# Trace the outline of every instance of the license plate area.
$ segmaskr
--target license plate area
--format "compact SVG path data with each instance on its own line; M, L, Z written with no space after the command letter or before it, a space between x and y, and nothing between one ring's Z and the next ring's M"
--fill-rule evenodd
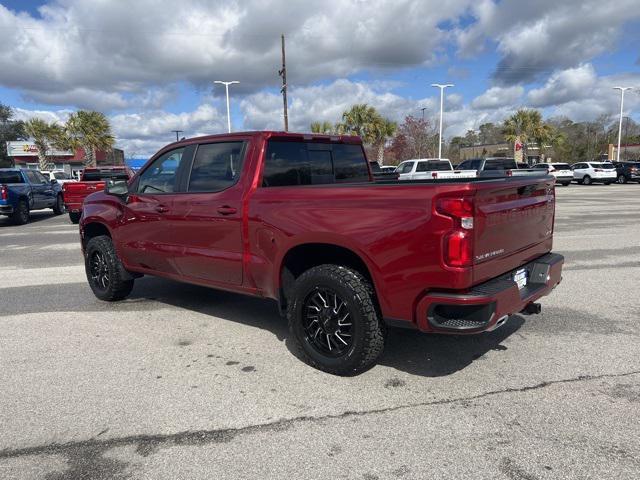
M527 286L528 282L528 273L526 268L517 269L513 276L513 280L517 285L519 290L521 290Z

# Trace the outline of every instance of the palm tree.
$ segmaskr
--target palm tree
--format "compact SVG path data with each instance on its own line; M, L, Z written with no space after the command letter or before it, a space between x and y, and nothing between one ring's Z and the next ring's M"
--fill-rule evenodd
M69 143L72 148L83 148L85 155L85 166L96 167L96 151L101 150L105 151L111 150L115 142L109 122L105 115L101 112L80 110L78 112L71 114L66 124L66 132L68 137Z
M331 134L334 130L334 125L327 121L321 122L317 121L310 124L311 132L319 134Z
M364 104L357 104L352 106L349 110L345 111L342 116L342 122L339 126L340 133L360 136L365 144L373 144L376 138L374 131L377 122L379 122L381 117L374 107Z
M395 134L397 127L396 122L391 121L382 117L381 117L375 121L373 127L373 133L374 139L373 144L377 150L377 161L380 166L382 166L384 161L384 151L387 139Z
M25 122L24 127L25 133L32 138L38 150L38 165L40 170L47 170L49 167L49 157L47 153L58 141L61 136L62 127L54 123L50 123L38 118L33 118Z

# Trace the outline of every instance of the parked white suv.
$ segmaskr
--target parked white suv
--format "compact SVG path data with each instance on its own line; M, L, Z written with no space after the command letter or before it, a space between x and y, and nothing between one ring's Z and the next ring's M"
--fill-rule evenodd
M557 184L561 184L564 186L568 186L572 182L574 178L574 174L571 169L570 165L566 163L540 163L533 166L532 168L536 169L545 170L551 175L555 177Z
M606 186L617 180L617 172L614 165L608 162L580 162L572 165L573 177L579 184L589 185L593 183L604 183Z
M399 164L395 171L399 174L399 180L418 180L452 178L472 178L476 176L476 171L470 171L454 170L451 163L448 159L427 158L425 159L413 159L404 161Z

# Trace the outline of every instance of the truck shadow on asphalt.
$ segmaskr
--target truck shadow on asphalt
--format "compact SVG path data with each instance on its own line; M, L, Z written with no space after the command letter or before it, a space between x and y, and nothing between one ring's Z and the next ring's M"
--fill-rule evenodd
M501 343L521 328L525 321L521 315L512 315L505 325L494 331L475 335L434 335L424 334L417 331L399 328L390 328L385 350L378 363L410 374L428 377L436 377L450 375L465 368L475 361L481 361L484 355L491 351L500 351L508 349ZM128 302L136 303L148 300L194 311L198 313L265 330L273 334L284 343L291 353L298 357L296 349L288 338L288 328L286 320L279 315L275 302L247 296L154 278L146 277L138 280Z
M41 211L34 211L30 212L30 217L29 222L25 225L27 226L33 223L53 218L54 214L49 210L43 210ZM12 222L10 218L6 216L0 216L0 228L13 227L18 230L23 226L21 225L16 225Z

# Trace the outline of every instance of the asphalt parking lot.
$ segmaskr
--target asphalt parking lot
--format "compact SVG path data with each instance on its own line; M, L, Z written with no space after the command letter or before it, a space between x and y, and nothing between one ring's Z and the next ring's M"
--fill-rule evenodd
M139 279L129 300L111 305L96 300L86 284L76 228L67 218L36 212L31 224L17 228L0 219L0 479L113 479L332 478L367 479L488 478L519 480L573 478L640 478L640 303L640 185L558 187L555 251L566 256L563 283L544 301L541 316L513 316L503 328L475 337L433 336L392 329L381 364L356 378L336 378L308 367L292 355L286 342L287 328L271 302L150 278Z

